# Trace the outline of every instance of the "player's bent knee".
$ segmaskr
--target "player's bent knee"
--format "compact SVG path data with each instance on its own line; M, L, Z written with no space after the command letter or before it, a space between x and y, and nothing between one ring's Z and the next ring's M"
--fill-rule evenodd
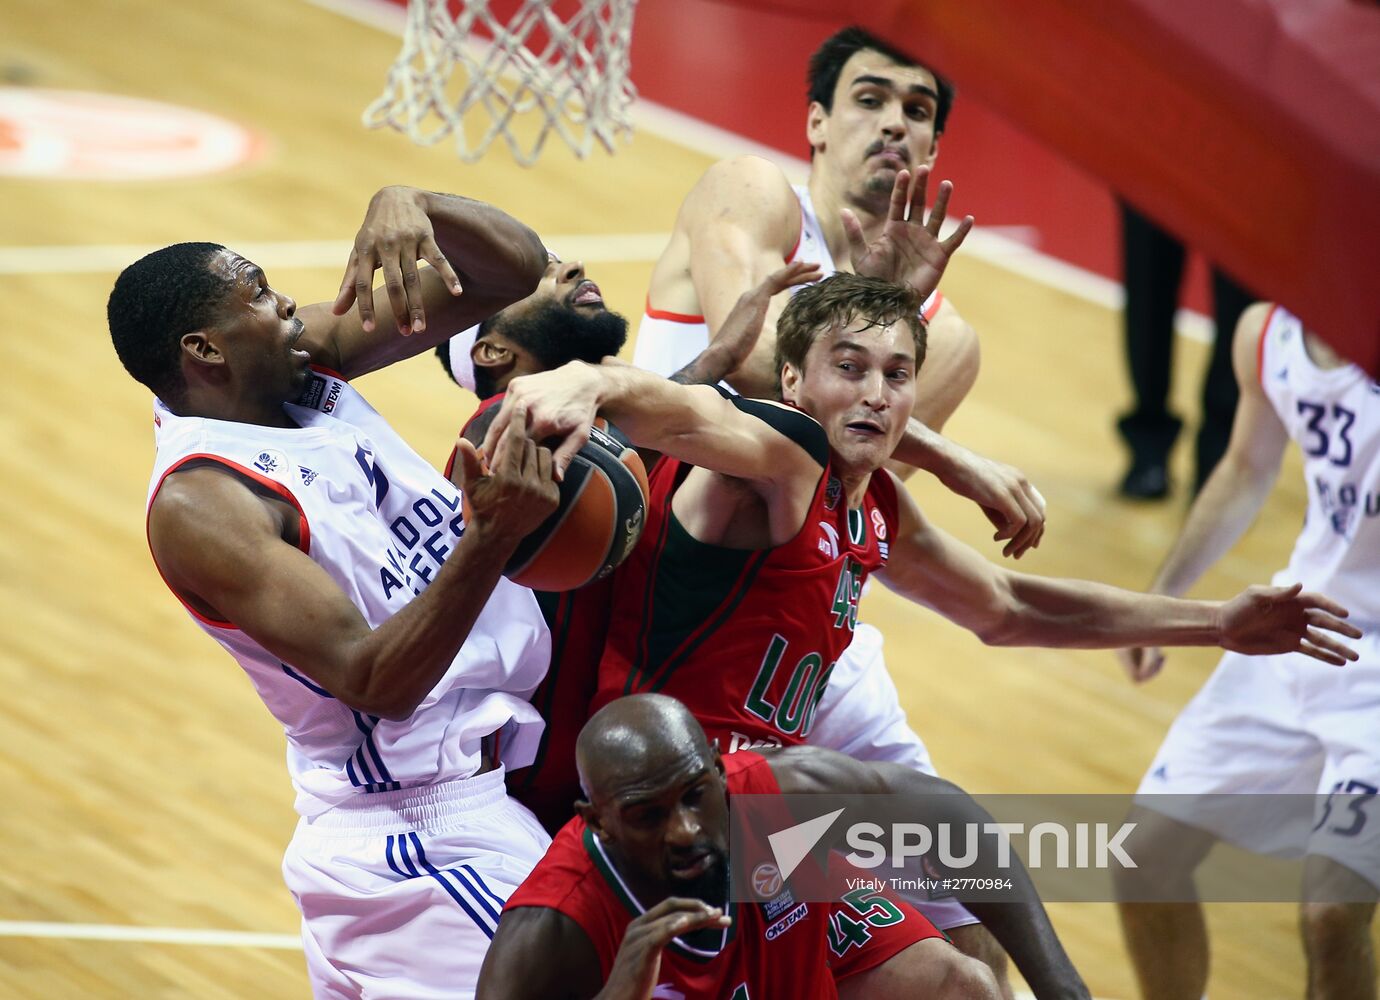
M1313 944L1325 947L1331 944L1367 937L1375 912L1375 904L1338 902L1306 902L1300 905L1300 924L1305 938Z
M1166 890L1177 895L1182 882L1190 877L1217 839L1210 833L1140 806L1134 806L1127 819L1136 826L1124 843L1125 852L1137 863L1135 868L1114 867L1112 873L1118 899L1127 901L1160 899Z

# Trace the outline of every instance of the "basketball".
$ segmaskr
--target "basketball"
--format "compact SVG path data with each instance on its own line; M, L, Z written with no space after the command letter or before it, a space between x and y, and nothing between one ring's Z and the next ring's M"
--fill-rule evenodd
M512 582L540 591L559 592L577 589L611 573L633 549L641 535L649 492L646 471L637 452L617 429L600 418L590 430L590 438L570 462L560 486L559 507L521 542L503 571ZM464 430L467 437L481 439L498 407L491 407L478 414ZM463 508L468 521L469 513L467 502Z

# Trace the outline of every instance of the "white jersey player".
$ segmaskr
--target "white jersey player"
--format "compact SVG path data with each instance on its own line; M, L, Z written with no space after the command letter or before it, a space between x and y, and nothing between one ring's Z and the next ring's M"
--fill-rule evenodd
M709 325L703 315L689 315L652 308L649 294L634 346L633 363L639 367L668 376L688 365L707 348L711 340ZM791 188L799 202L799 234L790 252L783 257L786 264L798 262L816 264L821 272L821 279L838 271L813 204L809 187L792 184ZM942 293L936 290L925 301L922 312L927 324L933 320L944 301ZM724 383L730 390L734 386Z
M1133 857L1155 857L1158 888L1179 904L1122 904L1127 939L1145 997L1201 996L1206 988L1209 944L1190 873L1219 838L1259 852L1307 855L1301 926L1309 962L1309 996L1374 996L1375 976L1368 930L1380 885L1380 681L1380 387L1357 366L1338 358L1284 309L1261 303L1244 313L1232 344L1241 397L1227 454L1204 486L1152 590L1180 595L1229 549L1254 520L1277 477L1284 449L1291 439L1302 450L1308 502L1306 519L1288 564L1273 580L1325 591L1347 607L1364 636L1354 646L1360 661L1336 669L1297 653L1255 659L1228 652L1204 687L1176 719L1140 786L1135 817L1141 826L1127 846ZM1295 835L1279 824L1205 814L1190 796L1239 792L1320 795L1318 814ZM1158 649L1136 649L1123 655L1135 681L1158 673L1164 659ZM1146 898L1133 873L1122 882L1126 898ZM1166 886L1166 871L1180 881Z
M339 299L300 310L249 261L216 244L180 244L151 254L122 272L109 301L111 334L125 367L156 394L157 454L148 507L149 543L161 575L202 627L237 659L284 730L300 820L283 872L303 914L303 939L313 990L320 997L469 997L504 901L549 843L536 818L506 795L503 771L529 762L542 724L525 697L545 675L550 639L533 595L498 575L515 545L556 506L550 455L518 429L494 453L486 473L472 448L460 447L469 523L456 488L408 447L347 380L432 347L446 335L527 294L541 275L545 251L528 228L488 205L404 188L386 188L372 199ZM393 317L374 322L371 273L381 264L391 290ZM343 313L358 299L359 317Z

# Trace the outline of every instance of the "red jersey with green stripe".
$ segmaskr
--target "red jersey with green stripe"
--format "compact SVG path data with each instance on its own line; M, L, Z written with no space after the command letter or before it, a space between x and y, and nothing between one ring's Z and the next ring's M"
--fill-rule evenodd
M783 996L796 1000L826 1000L837 996L829 949L830 904L795 902L784 889L780 896L761 904L728 904L731 927L706 929L672 941L664 950L653 997L725 1000L767 1000ZM578 924L591 942L600 962L602 978L607 979L629 923L648 909L634 897L602 843L578 816L561 829L542 860L508 901L504 911L531 906L556 909ZM723 759L729 793L779 794L779 788L767 762L760 755L746 753Z
M759 550L730 549L697 541L685 530L671 510L672 497L692 467L665 457L652 470L647 523L637 548L615 575L613 609L593 709L625 694L656 691L681 699L725 753L753 746L777 746L805 742L835 661L852 639L860 593L868 574L884 566L897 521L897 482L885 469L873 474L860 507L848 509L840 482L825 464L808 514L795 538L781 545ZM803 432L825 434L812 420Z

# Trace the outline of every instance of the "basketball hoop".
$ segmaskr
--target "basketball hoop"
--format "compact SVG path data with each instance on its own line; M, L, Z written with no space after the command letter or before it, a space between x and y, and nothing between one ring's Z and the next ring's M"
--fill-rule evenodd
M460 10L452 17L446 0L409 0L403 48L389 71L384 93L367 108L362 119L368 128L392 127L421 145L433 145L454 133L458 156L467 163L477 162L500 135L518 162L527 167L535 163L549 134L554 131L583 160L596 142L612 154L615 138L631 139L630 107L637 94L629 79L629 49L635 0L579 0L579 11L565 21L553 10L556 0L524 0L505 25L489 9L494 0L459 0ZM465 119L467 114L483 123L483 134L471 142Z

